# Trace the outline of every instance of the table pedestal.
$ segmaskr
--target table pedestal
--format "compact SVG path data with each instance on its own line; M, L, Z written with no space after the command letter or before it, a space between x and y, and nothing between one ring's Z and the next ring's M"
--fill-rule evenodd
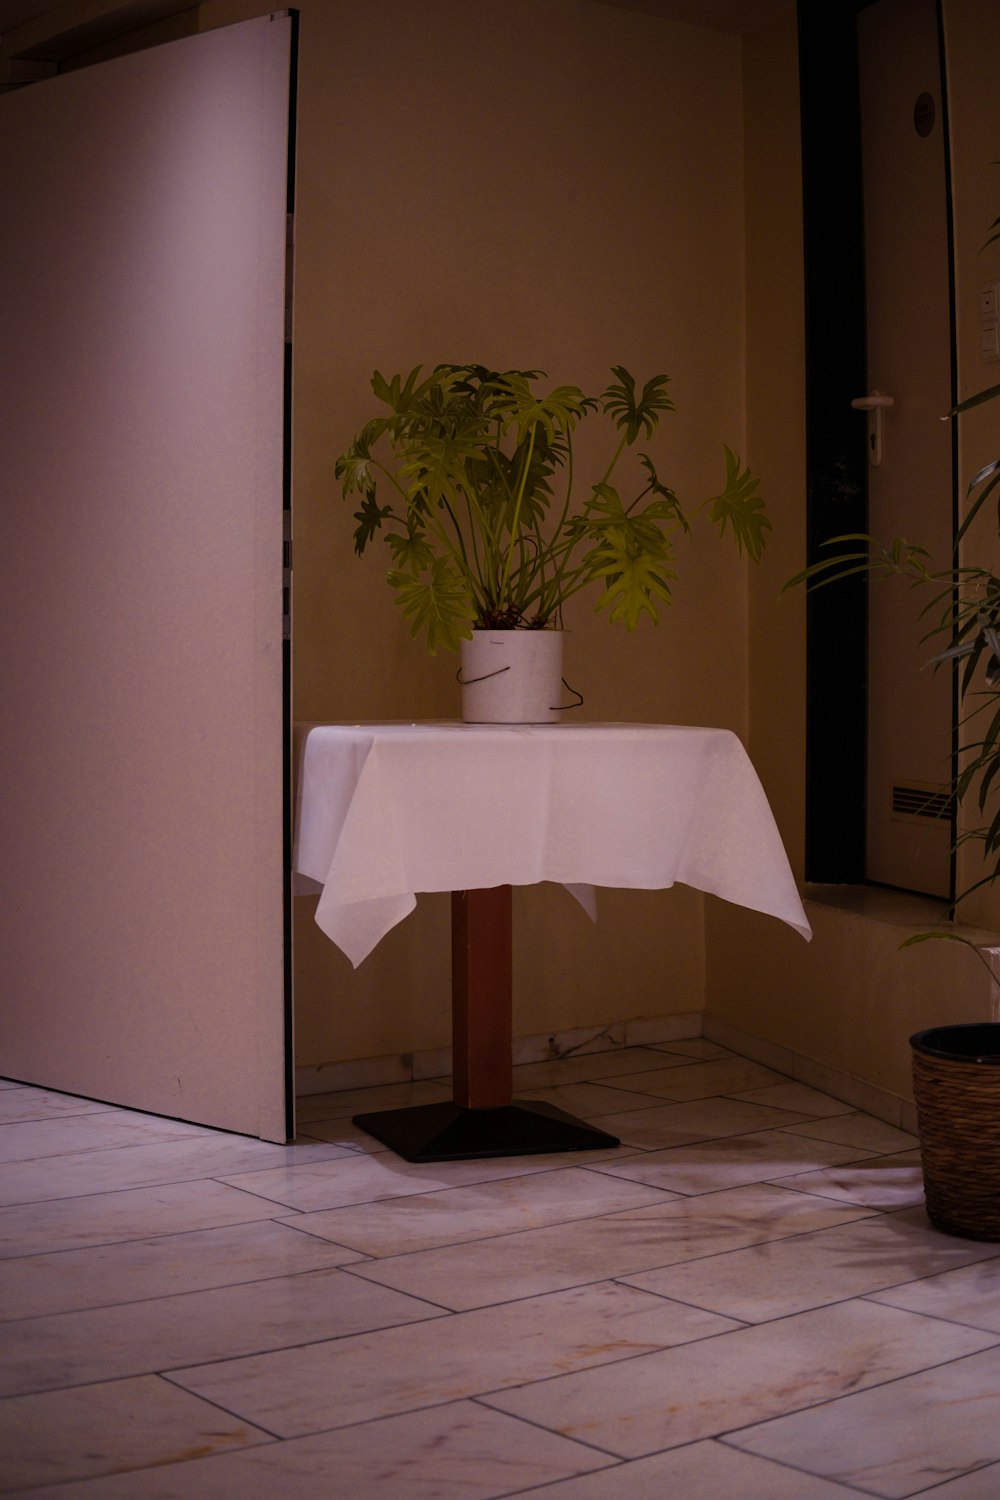
M619 1140L542 1101L512 1101L512 893L510 885L452 893L452 997L453 1101L357 1115L353 1122L408 1161L425 1162L617 1147Z

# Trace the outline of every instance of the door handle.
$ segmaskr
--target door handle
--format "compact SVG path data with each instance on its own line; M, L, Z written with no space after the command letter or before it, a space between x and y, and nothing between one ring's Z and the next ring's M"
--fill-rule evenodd
M869 463L873 467L880 466L883 456L883 428L882 415L883 411L894 406L894 398L883 394L876 389L869 394L852 400L851 404L852 408L865 411L868 415L868 434L867 439Z

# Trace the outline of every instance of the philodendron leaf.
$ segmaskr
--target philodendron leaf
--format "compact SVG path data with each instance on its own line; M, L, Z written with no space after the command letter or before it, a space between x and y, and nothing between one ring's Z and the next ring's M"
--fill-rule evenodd
M442 503L455 504L467 482L466 464L480 459L480 447L472 431L460 431L453 435L429 436L413 440L406 445L406 460L397 472L400 482L409 481L408 498L411 503L433 507Z
M523 440L532 427L541 427L550 445L556 442L558 433L570 433L576 423L594 403L576 386L558 386L546 395L538 395L527 388L519 389L512 385L509 397L505 396L495 404L506 412L505 429L516 425L519 440Z
M405 380L398 374L388 380L376 369L373 374L371 384L375 396L398 415L411 411L415 405L421 401L436 382L436 373L420 381L422 366L418 365L411 370Z
M458 651L460 639L471 637L475 617L472 597L464 579L448 558L437 558L432 561L428 576L421 577L399 570L390 570L387 580L396 591L397 602L405 615L410 618L411 635L415 638L426 631L426 642L431 654L435 654L439 646Z
M376 533L381 527L383 520L393 514L391 506L379 507L376 501L374 490L365 494L362 503L362 509L354 513L354 517L359 523L354 534L355 551L358 555L362 555L368 542L373 539Z
M608 586L595 606L596 611L609 607L611 623L623 622L628 630L634 630L644 612L656 623L659 617L656 602L671 603L671 590L667 579L676 579L676 574L665 565L673 556L665 537L660 536L659 556L638 547L627 527L609 526L602 529L600 541L585 560L589 579L606 579Z
M610 385L601 396L601 404L606 414L612 417L617 427L625 433L626 442L631 446L642 431L649 438L658 424L661 411L675 410L674 404L666 394L669 377L663 374L655 376L645 383L642 393L637 397L634 378L624 366L613 366L612 371L618 382Z
M379 418L368 422L355 437L351 445L338 459L335 466L335 476L342 480L342 493L346 497L353 491L364 493L374 490L375 480L372 470L373 459L372 448L387 428L386 419Z
M434 555L424 533L411 525L405 533L392 532L387 534L385 539L392 552L394 562L399 569L413 575L432 568Z
M747 468L743 468L740 459L725 446L726 484L722 493L711 500L710 519L719 526L720 536L724 536L727 524L731 526L738 550L742 553L744 549L753 561L760 561L765 541L765 533L773 529L764 511L764 500L756 492L759 482Z
M625 507L617 490L609 484L594 485L592 500L588 503L584 524L586 533L596 539L614 530L633 556L644 550L656 561L672 559L674 555L663 529L663 523L670 525L680 524L685 530L689 528L677 505L676 498L667 492L639 509Z

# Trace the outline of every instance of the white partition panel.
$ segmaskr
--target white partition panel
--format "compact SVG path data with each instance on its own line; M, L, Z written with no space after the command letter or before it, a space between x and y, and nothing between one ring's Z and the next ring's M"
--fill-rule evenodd
M291 20L284 14L207 33L58 78L0 97L0 518L0 766L0 1075L276 1140L285 1139L287 1023L284 973L282 560L283 310Z

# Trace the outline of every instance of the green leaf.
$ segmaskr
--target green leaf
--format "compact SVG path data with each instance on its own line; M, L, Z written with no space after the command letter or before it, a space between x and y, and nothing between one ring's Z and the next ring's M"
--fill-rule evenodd
M980 470L967 485L966 500L970 499L976 489L982 485L986 479L991 480L967 511L956 534L955 543L956 549L968 530L976 516L990 495L1000 484L1000 459L997 459Z
M397 477L401 482L409 481L408 500L432 507L445 501L455 505L468 483L466 465L479 459L480 448L473 430L466 429L455 434L415 439L407 444L405 461L398 470Z
M1000 396L1000 383L992 387L983 390L957 404L947 415L953 415L966 412L974 407L992 400Z
M346 497L353 492L374 492L375 480L372 471L372 448L387 428L388 419L378 418L367 423L356 436L352 444L337 460L335 466L335 477L342 479L342 493Z
M556 442L558 434L569 434L588 409L597 405L592 398L587 398L579 387L567 385L559 386L544 395L534 392L529 383L519 372L509 372L508 376L498 377L492 384L495 394L492 406L502 416L504 431L516 426L519 443L524 441L533 427L540 428L550 445Z
M433 566L434 554L425 534L414 525L411 520L406 533L388 533L385 539L393 555L393 560L397 568L415 575Z
M869 573L879 580L896 575L908 576L911 587L951 579L952 574L931 571L924 560L930 556L927 549L897 536L888 546L865 533L850 533L832 537L823 543L824 548L860 544L862 550L841 551L833 556L821 559L795 575L782 586L781 594L805 582L813 589L860 573ZM945 618L930 634L950 627L952 592L949 581L949 587L931 599L922 614L943 602L947 603Z
M601 398L602 408L607 415L611 416L619 430L624 430L626 441L629 445L635 443L641 431L650 438L658 424L661 412L676 410L666 393L669 377L663 374L652 377L644 386L641 396L636 396L635 379L624 366L613 366L612 371L618 381L608 386Z
M362 555L368 542L373 539L376 533L381 527L383 520L393 515L392 507L379 507L376 502L374 488L363 497L361 510L354 513L354 519L359 523L354 534L354 544L357 555Z
M646 551L654 561L671 560L674 555L662 526L663 521L676 524L674 505L670 500L662 498L651 501L641 510L625 507L617 490L610 485L601 484L594 487L594 498L588 503L584 520L585 533L597 539L612 531L621 537L634 556Z
M537 527L549 508L553 494L552 480L557 470L565 464L569 454L568 443L560 437L551 442L544 432L537 434L526 477L521 509L522 526ZM520 472L523 459L523 450L520 446L512 461L510 492L514 490L515 478Z
M748 468L744 469L738 456L725 446L726 484L721 494L712 498L709 518L719 526L720 537L724 536L727 525L731 526L738 550L741 554L745 551L752 560L760 561L765 541L765 533L774 528L764 512L764 500L755 493L759 484Z
M398 415L410 412L418 402L424 400L436 381L436 372L427 377L423 382L419 380L422 368L419 364L411 370L404 381L401 375L397 375L388 380L376 369L373 374L371 384L375 396Z
M634 630L645 612L655 624L659 618L656 601L670 605L671 589L667 580L678 576L666 564L674 558L666 539L658 532L659 550L657 555L637 542L633 528L626 525L609 525L601 529L599 541L583 561L589 580L605 579L607 587L595 606L596 611L609 608L611 623L623 622L628 630Z
M429 577L415 577L408 572L393 570L388 573L388 581L395 590L398 605L411 622L411 634L415 639L424 631L430 653L435 655L439 645L449 650L458 650L460 639L471 637L475 616L472 598L465 580L448 558L436 558L432 563Z
M900 944L901 948L913 947L928 941L947 941L959 943L978 953L978 946L968 939L954 932L938 931L927 931L911 935Z
M651 502L644 510L644 514L677 524L688 534L691 530L690 525L680 506L678 498L674 491L660 482L653 464L648 455L641 453L637 455L648 476L647 493L651 491L660 497L660 502Z

